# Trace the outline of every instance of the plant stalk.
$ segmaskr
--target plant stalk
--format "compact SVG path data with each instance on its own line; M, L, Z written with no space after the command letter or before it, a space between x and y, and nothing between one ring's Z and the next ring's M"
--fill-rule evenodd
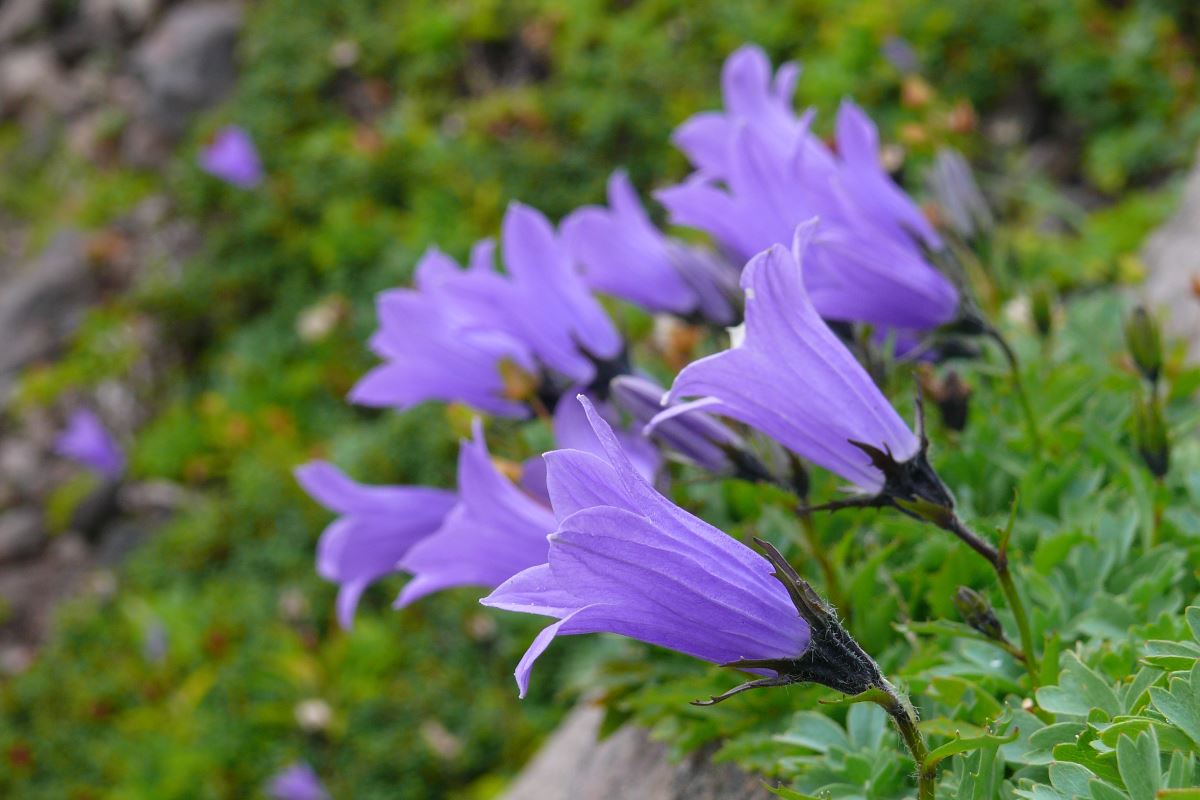
M934 800L937 780L937 766L928 764L929 749L917 725L917 716L915 710L906 697L895 689L891 684L884 680L880 688L885 696L876 701L888 714L892 719L915 763L918 786L918 800Z
M1035 413L1024 386L1020 373L1020 366L1015 352L999 332L989 326L986 333L1000 348L1010 368L1013 386L1023 413L1033 449L1034 457L1040 457L1041 451L1041 438Z
M812 521L812 515L802 507L798 507L795 512L800 522L806 545L812 556L817 562L825 582L827 594L834 607L839 609L844 616L849 613L846 597L842 593L836 571L826 552L823 544L819 539Z

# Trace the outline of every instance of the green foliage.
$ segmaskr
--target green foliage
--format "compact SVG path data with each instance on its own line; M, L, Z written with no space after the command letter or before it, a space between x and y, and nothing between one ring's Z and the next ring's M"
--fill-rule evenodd
M912 796L911 761L874 705L819 705L830 693L810 687L746 694L708 710L687 703L731 687L737 676L672 654L612 639L558 642L538 665L530 699L517 703L510 672L538 622L479 610L471 591L432 598L398 615L386 609L394 581L369 593L351 634L332 625L333 589L312 575L312 547L326 518L292 484L291 466L325 456L363 480L450 485L462 411L427 407L397 417L349 408L342 397L368 365L373 292L405 282L420 251L433 242L457 256L495 228L508 200L522 198L555 217L601 197L609 170L623 165L643 191L681 177L687 166L667 142L671 128L693 112L717 106L721 57L747 40L805 64L799 100L818 106L822 132L843 95L854 95L907 150L905 177L916 188L923 160L940 144L955 144L1010 181L995 181L1004 220L976 265L981 299L1014 343L1045 441L1036 458L1008 376L995 353L960 368L974 389L970 425L962 435L933 426L934 460L975 528L989 534L1018 502L1012 547L1015 570L1032 609L1043 685L1035 694L1017 660L958 623L953 598L959 584L987 595L1010 633L1013 621L987 567L948 536L895 514L856 512L816 518L816 535L838 585L825 584L786 497L774 489L681 475L675 499L736 536L769 538L839 605L854 635L912 695L942 766L939 798L1182 798L1200 779L1200 641L1195 564L1200 562L1200 448L1189 398L1200 375L1167 358L1167 423L1174 441L1172 470L1161 484L1145 474L1130 440L1137 377L1121 358L1121 303L1113 287L1140 277L1135 248L1174 201L1156 180L1186 159L1200 131L1194 53L1200 23L1188 2L841 0L614 3L266 0L250 8L237 95L200 123L164 177L75 164L58 146L32 151L11 131L0 131L0 212L32 226L37 242L62 223L100 229L150 191L166 191L205 228L205 251L178 276L152 267L131 292L93 312L62 360L27 374L19 397L26 406L49 404L78 388L129 377L144 355L134 325L148 316L179 359L131 453L134 477L173 479L194 493L186 508L120 570L115 591L81 597L61 611L55 635L31 672L0 684L0 795L36 798L247 798L281 765L306 758L340 798L491 797L577 694L602 692L612 726L629 719L650 726L679 754L720 739L720 756L781 782L779 797L898 798ZM1067 143L1069 178L1122 198L1089 214L1024 166L1024 152L947 122L956 107L986 119L1032 105L1035 134ZM204 137L231 120L248 128L260 146L270 178L252 193L221 186L193 165ZM881 42L895 34L912 44L933 96L918 103L903 98L904 78L879 55ZM547 446L549 432L535 424L489 430L496 453L519 459ZM1054 326L1043 340L1013 311L1038 283L1058 297ZM297 705L317 698L332 710L327 725L307 731L296 722ZM620 306L616 314L632 338L648 339L650 320ZM301 336L307 313L335 308L329 328ZM352 67L335 66L331 48L347 41L358 48ZM888 376L891 397L912 396L904 368ZM837 481L814 474L813 497L834 497ZM56 519L74 493L71 484L55 497Z

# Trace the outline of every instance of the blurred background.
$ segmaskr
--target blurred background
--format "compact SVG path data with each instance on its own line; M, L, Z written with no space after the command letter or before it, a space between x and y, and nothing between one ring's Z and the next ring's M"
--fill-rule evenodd
M667 137L692 112L718 107L721 60L746 41L803 64L798 102L815 106L825 133L839 99L852 95L879 122L888 166L919 195L935 150L953 145L974 163L997 212L1010 223L1011 285L1046 283L1061 291L1139 281L1141 241L1171 210L1200 131L1197 85L1200 6L1190 0L757 0L533 1L319 0L1 0L0 5L0 796L27 798L234 798L261 796L268 777L298 759L311 763L336 798L495 797L562 717L586 680L582 645L552 650L529 699L518 702L510 670L540 621L482 612L472 591L443 594L397 614L387 610L398 580L370 590L351 633L334 623L334 589L313 574L313 546L328 516L297 489L290 470L308 458L327 457L364 481L452 485L456 444L470 414L431 405L400 416L350 407L343 396L373 361L364 343L374 325L373 293L405 282L419 254L433 242L460 258L476 238L494 234L507 201L521 198L556 219L580 204L600 201L610 170L624 166L642 193L685 176L688 166ZM124 470L86 469L55 451L79 411L93 412L124 455ZM245 130L261 158L263 179L242 187L204 169L199 156L229 124ZM653 321L627 312L625 327L647 333Z

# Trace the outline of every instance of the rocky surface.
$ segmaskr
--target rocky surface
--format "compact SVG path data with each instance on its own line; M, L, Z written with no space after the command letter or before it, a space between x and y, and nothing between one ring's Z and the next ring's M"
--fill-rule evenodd
M1186 182L1179 206L1173 216L1149 237L1141 255L1147 268L1147 277L1142 292L1145 302L1162 315L1166 336L1188 342L1188 354L1193 363L1200 363L1200 152Z
M742 772L730 764L712 763L713 748L705 748L679 761L671 761L664 745L651 740L647 731L628 725L602 741L596 741L604 710L584 703L574 710L512 784L503 800L713 800L769 800L773 797L761 779Z

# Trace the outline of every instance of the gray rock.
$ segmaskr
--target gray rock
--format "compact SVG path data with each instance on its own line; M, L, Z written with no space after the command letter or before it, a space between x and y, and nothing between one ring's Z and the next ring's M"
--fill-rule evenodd
M760 778L745 774L732 765L711 763L712 748L703 749L680 761L671 762L664 744L651 741L646 731L628 725L601 742L596 741L604 711L591 705L582 705L573 711L511 785L503 800L712 800L770 800L771 796Z
M34 44L26 46L0 49L0 116L9 116L28 105L43 106L53 111L62 111L69 102L70 92L65 84L59 64L52 48L45 44Z
M1147 277L1141 293L1145 302L1163 316L1165 335L1188 342L1189 359L1194 363L1200 363L1200 157L1186 181L1179 206L1174 215L1150 236L1143 247L1142 258L1147 268Z
M167 137L177 137L183 133L194 114L215 104L232 88L236 77L235 48L243 17L241 5L230 2L190 2L173 8L139 46L135 58L135 68L146 89L144 116Z
M29 508L19 508L0 513L0 564L26 559L38 554L45 547L47 536L41 516L37 511Z
M98 289L89 267L83 237L73 232L59 233L41 256L8 276L0 273L0 365L0 408L4 407L18 371L30 363L53 355L76 327L83 311Z
M50 4L50 0L4 0L0 5L0 44L5 44L17 40L37 27L45 20Z

